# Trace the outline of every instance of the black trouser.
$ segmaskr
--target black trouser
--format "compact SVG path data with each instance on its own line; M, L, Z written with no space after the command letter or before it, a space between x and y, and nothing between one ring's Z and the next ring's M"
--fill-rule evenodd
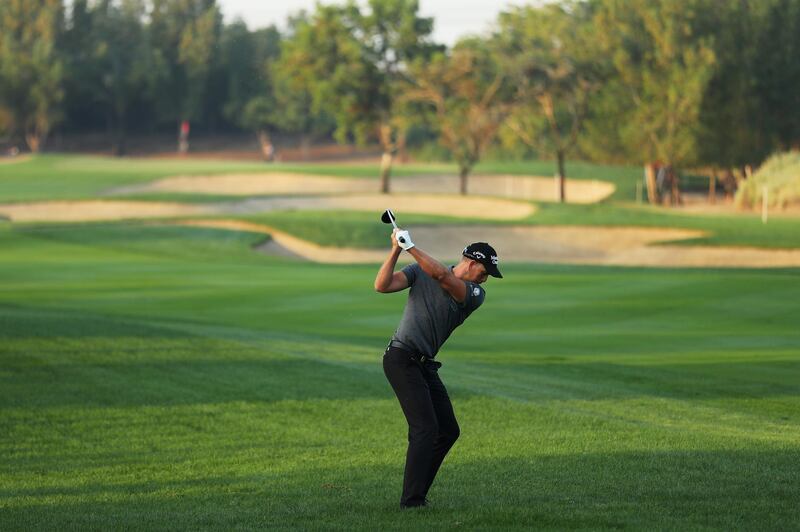
M444 458L458 437L460 432L447 391L438 375L437 369L440 364L431 360L425 360L420 356L398 348L389 346L383 357L384 372L398 399L409 426L408 437L409 442L407 452L401 506L413 506L423 504L430 487Z

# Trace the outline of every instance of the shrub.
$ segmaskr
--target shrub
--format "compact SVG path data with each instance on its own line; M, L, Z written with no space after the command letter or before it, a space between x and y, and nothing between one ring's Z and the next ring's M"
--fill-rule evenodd
M800 151L791 151L773 155L748 179L743 182L736 194L735 200L737 205L754 208L761 205L764 187L766 187L769 206L781 208L794 204L800 206Z

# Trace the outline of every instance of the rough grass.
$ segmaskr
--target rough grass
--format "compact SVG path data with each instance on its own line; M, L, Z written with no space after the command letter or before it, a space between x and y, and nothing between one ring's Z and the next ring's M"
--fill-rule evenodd
M190 228L86 225L74 227L0 228L0 467L0 529L336 530L431 529L643 529L790 530L800 522L800 356L795 304L800 298L797 271L707 271L507 265L504 280L487 282L487 302L450 340L439 358L463 432L431 492L432 507L403 513L397 509L406 435L403 417L380 368L380 354L400 315L405 295L380 295L371 290L375 266L321 266L258 256L247 251L254 235Z

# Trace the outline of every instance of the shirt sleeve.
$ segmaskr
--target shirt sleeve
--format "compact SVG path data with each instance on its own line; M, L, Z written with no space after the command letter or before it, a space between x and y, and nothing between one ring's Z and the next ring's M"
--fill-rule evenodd
M465 281L467 290L465 299L462 306L470 313L480 307L485 298L485 290L476 283Z
M414 263L406 266L401 270L405 275L407 279L409 287L413 285L417 278L419 270L420 272L420 267L418 263Z

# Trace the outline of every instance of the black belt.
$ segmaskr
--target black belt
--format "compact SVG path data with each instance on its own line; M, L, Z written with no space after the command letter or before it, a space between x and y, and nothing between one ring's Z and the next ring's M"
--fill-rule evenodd
M392 339L389 343L389 347L392 347L400 349L406 351L410 353L414 353L413 349L409 346L397 340Z
M437 369L441 367L441 363L426 355L414 352L405 344L396 340L391 340L388 347L398 349L407 352L412 360L427 366Z

